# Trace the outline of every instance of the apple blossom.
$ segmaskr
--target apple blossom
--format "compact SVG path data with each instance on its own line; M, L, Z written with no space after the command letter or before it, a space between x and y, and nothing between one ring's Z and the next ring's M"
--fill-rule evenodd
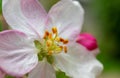
M29 73L28 78L56 78L55 73L56 71L60 71L65 72L65 74L71 78L94 78L101 72L102 68L102 64L98 61L93 53L89 52L90 50L88 49L82 44L77 43L76 41L81 29L83 21L84 14L84 10L78 2L79 1L71 0L62 0L55 4L48 13L47 15L47 13L39 2L38 0L3 0L3 14L7 22L13 30L9 30L1 32L0 33L0 68L5 72L10 75L18 77L21 77L26 74Z

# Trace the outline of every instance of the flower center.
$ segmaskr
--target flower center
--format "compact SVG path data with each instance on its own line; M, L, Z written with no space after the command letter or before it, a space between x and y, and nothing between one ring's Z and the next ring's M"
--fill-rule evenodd
M34 41L35 45L38 50L38 56L41 60L41 57L43 60L44 57L51 56L54 54L58 54L62 52L67 53L67 48L66 43L67 45L69 41L66 39L64 39L58 36L58 31L56 27L53 27L51 32L47 31L46 30L43 37L43 41L41 42L37 40Z
M45 42L46 48L48 52L49 55L53 54L57 54L63 51L66 53L67 53L67 46L64 45L67 44L69 41L59 37L58 34L57 28L55 27L53 27L52 30L52 32L45 31L44 37L43 38Z

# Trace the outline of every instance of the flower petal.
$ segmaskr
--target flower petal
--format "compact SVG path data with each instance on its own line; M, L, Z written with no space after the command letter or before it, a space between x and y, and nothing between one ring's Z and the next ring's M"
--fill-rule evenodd
M32 70L36 65L38 62L37 54L35 54L35 49L34 45L33 40L32 40L29 38L23 33L18 31L12 30L7 30L9 31L4 31L0 33L0 68L6 73L13 76L19 76L17 77L21 76L20 77Z
M46 61L42 61L40 62L39 62L35 69L31 72L30 73L28 77L29 78L56 78L54 69L53 69L52 65L51 65Z
M60 32L59 33L62 37L67 38L71 38L71 34L72 36L74 32L74 34L78 33L77 34L79 33L82 26L83 21L84 11L80 4L76 1L68 0L62 0L60 1L52 7L49 13L50 20L52 21L53 25L53 26L57 26L57 28L58 28Z
M0 78L4 78L5 77L5 73L4 72L0 70Z
M39 0L3 0L3 14L6 20L12 29L14 29L19 30L28 34L29 35L35 36L40 34L41 35L44 28L44 25L43 25L47 15L46 11L44 10L42 6L38 1Z
M69 76L73 78L94 78L101 72L103 68L102 64L98 61L97 61L95 57L92 53L86 51L89 51L84 47L76 44L75 43L73 48L73 46L69 46L69 50L67 51L70 51L66 54L62 53L56 56L55 57L56 60L55 61L56 66L64 72Z

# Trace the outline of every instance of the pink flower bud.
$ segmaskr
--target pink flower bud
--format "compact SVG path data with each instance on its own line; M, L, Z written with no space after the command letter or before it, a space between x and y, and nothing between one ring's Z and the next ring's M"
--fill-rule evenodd
M87 48L87 49L91 51L96 49L97 47L98 49L97 41L95 37L90 34L86 33L81 33L83 34L79 34L77 38L77 41L76 42L82 45Z

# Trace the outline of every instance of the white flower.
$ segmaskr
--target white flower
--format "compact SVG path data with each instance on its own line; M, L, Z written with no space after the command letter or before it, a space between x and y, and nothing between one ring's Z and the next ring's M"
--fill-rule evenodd
M30 72L28 77L31 78L56 78L55 73L56 70L60 70L66 73L66 75L72 78L94 78L101 72L102 68L102 64L96 60L94 53L91 52L82 45L77 43L76 40L80 32L81 26L83 22L83 17L84 13L83 9L80 4L76 1L68 0L62 0L60 1L52 7L48 14L47 13L42 6L38 1L39 0L3 0L3 14L10 27L15 30L10 30L4 31L0 33L0 68L8 74L9 74L13 76L20 77L24 75L29 72Z

